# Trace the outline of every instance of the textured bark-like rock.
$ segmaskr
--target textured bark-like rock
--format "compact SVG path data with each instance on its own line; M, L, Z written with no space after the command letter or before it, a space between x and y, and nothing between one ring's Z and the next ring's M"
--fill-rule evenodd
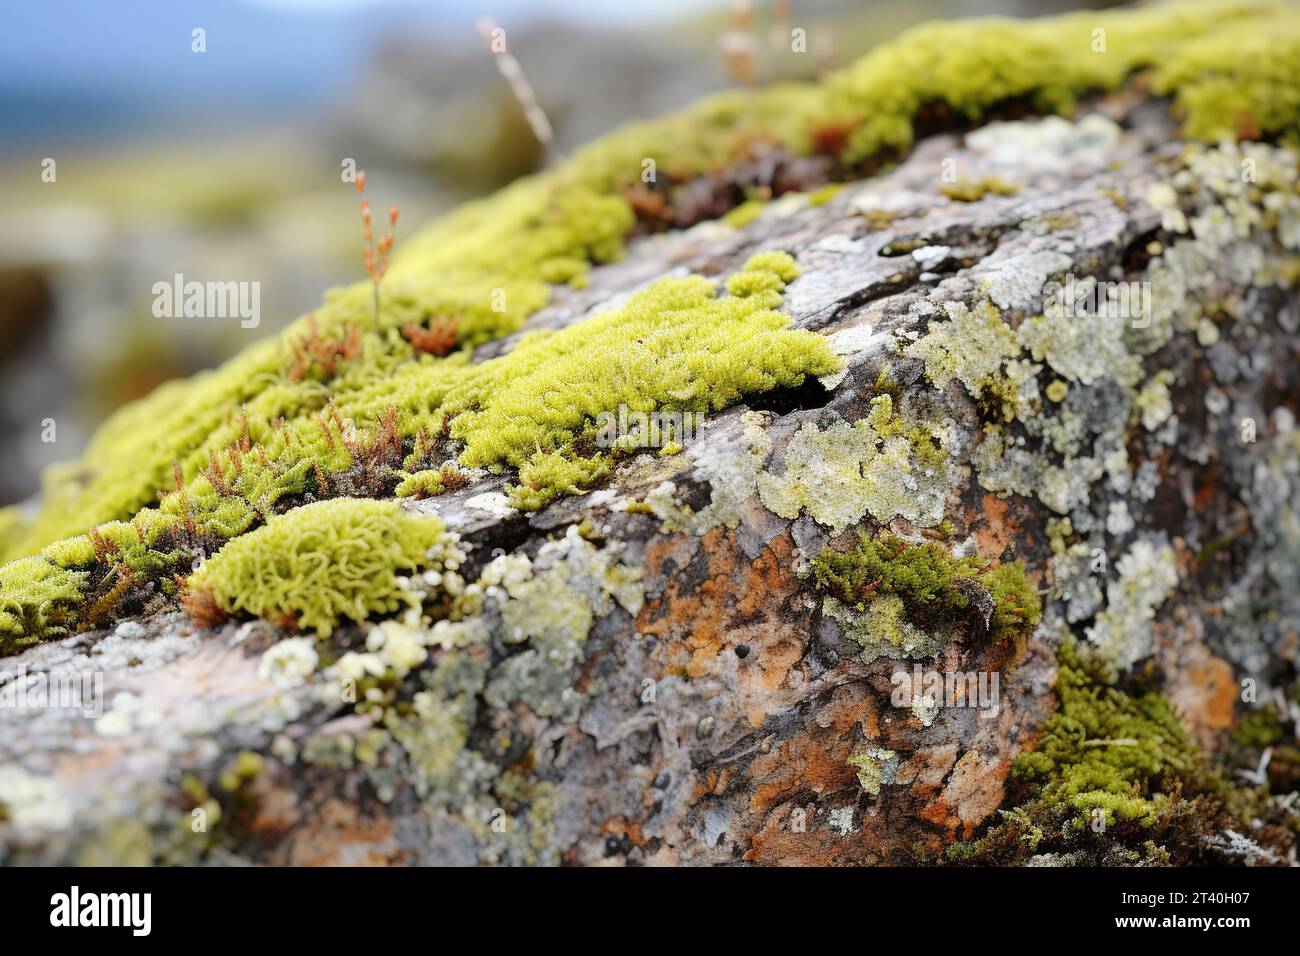
M425 665L374 691L373 707L354 706L328 662L365 646L368 628L342 627L320 648L275 643L290 636L261 621L202 630L174 611L37 647L0 665L39 684L49 675L100 675L103 714L35 707L0 709L0 858L8 862L253 861L267 863L893 863L925 858L997 821L1012 765L1056 707L1054 650L1067 630L1111 655L1119 670L1147 661L1204 745L1218 749L1237 717L1240 679L1268 687L1295 665L1297 584L1296 309L1294 294L1265 274L1281 255L1268 236L1230 231L1223 258L1195 258L1195 274L1171 274L1169 250L1193 244L1150 187L1176 176L1184 149L1162 105L1104 104L1128 120L1030 121L926 140L894 171L846 187L824 205L786 196L743 230L715 223L635 242L625 262L594 269L588 289L566 291L528 322L529 331L578 322L653 279L683 271L725 277L758 250L788 250L803 270L784 298L796 326L824 333L846 361L845 373L715 414L682 454L628 456L601 488L528 515L508 508L497 477L410 507L437 511L468 548L462 575L488 593L473 641L450 637ZM830 605L808 570L818 551L883 527L997 563L1023 559L1047 606L1039 629L994 641L975 625L956 626L922 652L868 654L862 614ZM1025 425L1020 404L1006 417L968 374L984 343L959 332L951 381L938 381L927 335L990 302L1012 330L1043 313L1044 285L1068 275L1152 282L1158 336L1078 319L1074 334L1031 354L1035 424ZM902 474L905 505L860 490L864 464L825 437L866 417L886 378L898 413L942 437L947 472ZM991 706L895 706L893 673L913 668L998 677ZM1020 188L960 203L941 192L945 167L971 182L996 174ZM1128 586L1148 555L1167 556L1176 583L1148 598ZM481 347L483 357L510 348L510 339Z

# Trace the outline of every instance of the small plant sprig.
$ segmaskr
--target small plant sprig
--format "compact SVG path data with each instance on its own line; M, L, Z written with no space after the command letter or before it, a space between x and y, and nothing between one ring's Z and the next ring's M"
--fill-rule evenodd
M395 228L399 214L398 206L394 204L390 205L388 211L389 232L376 243L374 239L371 208L368 200L365 196L366 173L358 170L355 181L357 190L361 195L361 213L365 245L364 250L364 263L373 287L374 315L374 330L379 332L380 296L380 284L388 268L388 256L393 244Z
M518 61L508 50L505 40L505 31L489 18L479 18L477 26L490 52L494 55L496 65L519 104L535 137L543 149L547 164L552 166L561 158L557 148L553 129Z
M754 36L751 0L733 0L729 12L729 28L722 35L720 45L725 69L730 79L741 86L752 88L757 81L757 43Z

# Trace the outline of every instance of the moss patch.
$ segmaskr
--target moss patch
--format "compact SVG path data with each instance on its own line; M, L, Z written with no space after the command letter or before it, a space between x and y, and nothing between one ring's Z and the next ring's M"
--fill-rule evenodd
M1081 863L1192 862L1181 855L1195 853L1200 836L1213 830L1211 823L1220 811L1219 784L1167 700L1155 691L1132 695L1107 683L1105 669L1090 661L1072 641L1065 642L1058 651L1059 674L1056 688L1061 708L1046 722L1035 751L1019 755L1012 767L1012 779L1020 785L1020 802L1014 810L1002 811L1004 820L978 841L954 845L949 852L950 859L1016 862L1033 853L1082 853Z
M413 598L399 579L399 574L442 565L433 552L449 543L442 520L434 516L407 514L392 502L341 499L304 506L272 519L268 524L230 543L190 578L191 590L209 592L219 607L227 613L246 612L300 627L312 628L327 636L344 617L359 622L375 614L391 613L412 605Z
M77 622L86 574L60 568L42 558L26 558L0 566L0 655L12 654L40 641L67 635Z
M893 630L912 628L927 633L946 631L959 622L975 619L995 639L1034 628L1041 619L1041 600L1025 578L1023 563L994 566L977 558L958 558L936 543L911 544L889 533L873 539L862 531L848 552L826 548L812 560L816 585L844 605L866 613L868 627L886 639ZM889 641L901 647L907 642L901 638Z

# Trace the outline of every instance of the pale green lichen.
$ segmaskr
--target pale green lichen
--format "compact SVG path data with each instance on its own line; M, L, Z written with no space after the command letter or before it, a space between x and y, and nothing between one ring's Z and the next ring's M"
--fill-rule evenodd
M822 614L840 625L845 637L862 647L858 658L864 663L870 663L879 658L926 658L937 652L950 635L946 633L928 633L907 621L904 603L899 596L890 594L872 600L862 612L832 596L824 597L822 605Z
M943 518L943 510L952 486L943 429L909 425L895 413L892 398L886 394L874 398L868 416L851 424L838 420L821 429L814 423L805 423L789 442L782 456L782 473L763 472L758 477L758 491L765 506L776 514L792 520L803 511L837 533L868 515L884 524L900 514L919 526L936 526Z
M306 505L271 519L265 526L235 540L208 561L189 580L190 589L209 592L220 607L228 613L245 612L329 634L343 618L362 621L375 614L391 613L413 605L412 592L399 581L400 572L440 568L446 563L454 564L462 556L437 516L404 513L394 502L339 499Z
M900 760L896 751L874 748L851 755L846 763L855 768L858 781L863 791L873 796L878 796L882 787L894 782Z
M1134 385L1141 377L1141 360L1126 349L1126 333L1132 322L1131 318L1121 314L1120 310L1101 310L1100 314L1073 315L1065 308L1054 308L1046 315L1029 317L1018 330L1018 340L1031 354L1036 363L1044 361L1065 380L1090 385L1104 377L1128 386ZM1090 287L1097 281L1093 276L1077 280L1081 286Z
M574 686L573 671L583 658L586 641L596 620L612 612L616 604L635 617L643 603L639 570L622 565L608 549L599 549L581 537L573 525L562 539L544 545L535 563L520 556L498 558L484 570L487 612L500 615L502 641L509 645L526 645L525 649L508 657L491 672L484 695L492 705L504 707L519 699L541 716L573 718L586 697Z
M735 529L738 525L747 503L754 495L763 466L771 452L772 443L764 428L767 419L760 413L743 412L736 441L727 441L724 435L717 440L697 443L688 452L699 478L709 484L710 502L697 511L675 499L677 487L673 481L661 482L645 496L644 505L661 520L664 531L681 531L700 536L719 526Z
M1179 579L1175 557L1171 546L1140 538L1116 563L1117 578L1109 583L1106 589L1107 605L1086 632L1087 639L1104 661L1118 669L1125 669L1149 653L1152 641L1151 624L1157 609L1177 586Z
M961 302L949 302L944 305L949 321L932 323L925 335L906 349L904 355L924 361L928 380L942 389L953 379L959 380L971 395L978 396L994 385L1002 371L1004 363L1020 352L1015 336L991 301L981 300L971 309Z

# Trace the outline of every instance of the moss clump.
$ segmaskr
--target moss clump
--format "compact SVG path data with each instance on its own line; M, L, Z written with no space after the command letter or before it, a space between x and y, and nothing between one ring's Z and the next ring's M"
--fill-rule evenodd
M437 496L465 486L470 481L467 476L452 466L446 465L439 469L430 469L420 470L413 473L405 473L394 490L395 497L420 499Z
M975 202L990 194L1001 196L1015 195L1019 190L1018 186L1007 182L997 176L987 176L977 180L960 180L954 183L945 184L940 187L941 194L957 201L966 202Z
M598 417L625 407L631 412L701 413L720 409L746 395L800 384L806 376L827 374L840 366L821 335L789 329L789 318L774 311L787 281L799 274L793 259L785 253L762 253L754 257L726 283L730 295L719 297L713 284L702 277L661 280L633 297L622 307L548 335L529 338L508 355L472 367L443 401L451 436L465 443L458 461L467 466L518 467L520 484L511 494L517 506L534 509L561 494L574 493L606 474L610 460L606 454L582 454L580 448L595 449Z
M1211 139L1239 134L1243 115L1251 119L1253 130L1278 132L1294 129L1300 119L1300 100L1295 95L1300 74L1297 39L1300 17L1292 6L1274 2L1216 3L1159 4L1146 9L1108 12L1091 11L1027 21L994 18L925 24L878 48L827 82L826 123L841 124L853 116L840 157L850 162L870 157L883 149L904 150L913 143L915 117L941 103L945 113L976 121L1000 104L1025 101L1041 112L1067 112L1084 93L1119 88L1134 72L1152 67L1152 84L1157 93L1174 95L1189 136ZM1104 53L1093 47L1104 41Z
M327 634L345 617L359 622L375 614L390 613L411 605L413 598L399 579L400 573L428 569L440 561L436 554L450 543L442 521L435 516L407 514L392 502L340 499L303 506L271 519L266 525L230 543L190 578L190 589L208 593L225 613L245 612Z
M737 229L743 229L758 219L767 205L767 201L759 198L753 198L745 201L728 212L722 218L723 222Z
M1036 627L1041 619L1041 600L1025 578L1024 566L1020 562L995 566L976 558L956 558L936 542L910 544L888 532L875 539L860 531L853 547L844 552L827 547L812 560L816 585L843 603L875 617L906 618L906 623L924 632L944 629L974 613L995 639Z
M41 641L67 635L76 625L87 573L63 569L42 558L25 558L0 566L0 656L12 654Z
M1059 673L1056 691L1061 707L1044 725L1036 750L1020 755L1013 764L1011 778L1020 788L1017 807L1003 813L1003 820L977 841L950 847L950 860L1016 862L1033 852L1082 853L1077 863L1194 862L1202 836L1219 828L1221 786L1167 700L1153 691L1134 696L1106 683L1105 669L1092 661L1070 640L1057 650Z
M1190 737L1166 699L1153 692L1135 698L1104 682L1105 675L1067 642L1060 650L1057 692L1061 709L1047 721L1035 751L1017 757L1012 772L1038 787L1037 799L1067 833L1077 833L1094 823L1093 810L1103 815L1108 826L1121 822L1153 823L1168 792L1175 789L1193 764L1195 750Z
M1277 744L1283 738L1283 722L1276 708L1271 704L1248 712L1231 732L1232 739L1243 746L1261 748Z

